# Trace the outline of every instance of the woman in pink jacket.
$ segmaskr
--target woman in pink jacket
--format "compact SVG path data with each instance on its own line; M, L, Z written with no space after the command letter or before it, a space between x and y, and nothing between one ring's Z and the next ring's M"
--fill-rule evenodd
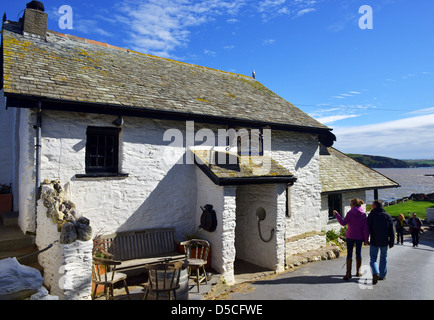
M336 210L332 211L339 223L343 226L348 225L346 233L347 243L347 259L346 263L347 267L346 274L342 279L347 280L351 278L352 258L354 244L356 247L356 276L361 276L360 269L362 261L361 250L363 241L367 246L369 233L366 214L361 206L365 203L359 199L350 199L350 205L351 209L346 213L344 220Z

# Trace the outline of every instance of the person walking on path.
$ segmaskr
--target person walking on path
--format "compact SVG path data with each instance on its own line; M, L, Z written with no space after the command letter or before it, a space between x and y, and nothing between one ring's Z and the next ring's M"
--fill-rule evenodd
M418 247L419 241L419 232L421 231L422 221L418 218L416 213L414 212L412 217L409 219L408 224L409 225L412 238L413 247Z
M395 237L394 226L392 218L383 208L381 202L375 200L372 204L372 209L367 219L370 236L370 264L373 276L373 284L376 284L378 280L383 280L386 278L387 270L387 260L388 248L392 248L394 245ZM379 250L380 252L380 260L378 266L377 260Z
M361 256L362 243L368 244L368 238L369 234L366 215L361 206L365 203L359 199L350 199L350 205L351 209L346 213L344 220L335 209L333 213L338 221L342 226L349 225L346 232L347 252L346 267L347 267L345 276L342 279L349 280L351 276L353 249L355 244L356 250L356 276L362 276L360 270L362 263L362 254Z
M405 224L406 224L404 215L402 214L401 213L398 217L398 218L396 221L396 225L397 241L396 245L397 244L401 243L401 245L403 244L404 228Z

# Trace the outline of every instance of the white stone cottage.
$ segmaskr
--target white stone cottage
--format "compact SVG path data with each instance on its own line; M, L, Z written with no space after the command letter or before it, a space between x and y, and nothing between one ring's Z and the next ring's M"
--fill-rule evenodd
M90 40L46 30L47 15L43 11L28 8L19 22L4 21L2 29L2 88L7 106L0 111L3 135L2 143L2 183L13 183L14 211L19 211L19 224L23 232L36 232L36 239L47 236L37 232L36 202L42 180L58 179L81 214L88 218L94 231L103 233L161 227L175 227L177 240L184 240L185 233L194 233L200 224L201 207L211 203L217 215L217 228L214 232L200 231L200 236L210 241L212 249L212 268L221 274L229 284L234 282L234 261L240 259L276 271L284 270L288 239L306 233L328 229L330 221L324 200L331 191L322 189L320 173L320 144L330 148L335 138L330 129L307 115L251 77L198 66L139 53ZM235 162L224 164L212 160L226 154ZM240 137L233 140L222 134L234 132ZM257 214L266 212L265 219L258 224ZM254 132L262 133L256 143ZM251 139L250 150L243 147Z
M322 192L321 195L321 206L322 216L329 221L328 223L329 227L335 227L338 225L332 213L334 209L341 213L345 213L350 210L349 201L354 198L362 199L366 204L366 191L370 190L374 190L374 198L379 200L378 193L378 189L393 188L399 187L398 183L374 170L362 164L332 147L326 148L321 146L320 151L320 176Z

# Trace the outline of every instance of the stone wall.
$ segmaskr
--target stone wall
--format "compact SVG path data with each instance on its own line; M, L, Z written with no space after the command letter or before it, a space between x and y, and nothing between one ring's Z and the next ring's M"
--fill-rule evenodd
M285 186L281 185L247 185L237 187L236 198L236 230L235 234L236 256L240 259L273 270L282 270L284 265L283 260L285 229L285 217L286 207ZM259 227L256 213L260 211L265 212L266 215L264 220L259 222Z
M312 251L325 246L326 244L326 236L317 234L318 235L314 235L298 238L299 237L290 238L286 243L286 255L289 256L307 252Z
M225 226L227 225L223 223L223 212L225 207L224 198L224 187L215 185L199 168L196 168L196 180L199 187L197 190L197 194L195 223L189 231L190 234L194 234L198 231L198 227L200 224L200 218L202 213L201 206L203 207L207 204L211 204L216 213L217 221L217 226L215 232L210 232L203 230L199 230L199 236L204 239L210 242L211 246L211 265L218 273L223 273L227 270L223 267L225 264L223 255L224 247L222 235Z
M152 120L143 118L134 118L124 117L124 123L120 136L119 168L121 173L128 173L129 177L119 178L115 177L95 178L76 178L75 174L85 174L85 159L86 131L88 126L113 127L111 123L116 117L111 116L58 112L43 113L42 166L41 179L56 178L67 183L66 192L83 214L91 221L94 231L100 233L109 233L146 228L175 227L177 240L182 240L184 233L189 232L194 228L196 208L196 186L195 165L176 164L183 159L185 148L168 147L171 141L163 141L164 132L169 129L185 130L185 123L181 122Z
M312 231L320 231L323 226L323 222L321 210L321 185L319 175L319 143L316 136L309 134L274 131L272 133L272 149L271 156L280 164L289 170L297 179L293 186L289 187L288 204L288 216L286 220L286 237L290 237Z
M38 200L37 229L36 243L39 248L43 249L53 243L52 247L38 256L39 262L44 269L44 283L50 290L50 294L66 300L86 299L90 299L91 286L92 249L93 245L93 241L82 241L78 240L70 244L61 244L59 241L60 233L50 217L47 216L47 210L43 204L43 200Z
M18 209L19 215L18 223L23 232L36 232L35 205L35 145L35 131L32 126L36 123L36 116L32 109L21 108L23 109L17 109L17 120L15 128L15 138L20 140L16 145L15 152L15 158L19 160L15 171L14 184L14 208Z
M185 144L173 147L172 140L163 141L167 130L174 130L186 135L186 122L125 117L120 135L119 172L128 173L128 177L77 177L76 174L85 174L86 131L88 126L111 127L115 117L107 115L86 114L70 112L44 111L42 115L42 152L41 179L58 179L65 183L65 193L91 222L95 233L108 233L146 228L175 227L177 240L184 240L184 234L194 232L200 223L201 206L212 204L218 216L217 230L212 233L202 231L201 236L212 243L212 265L220 272L226 275L228 283L233 279L233 263L235 259L235 235L237 198L236 187L216 187L194 164L184 164ZM277 270L282 269L284 256L285 238L322 228L322 214L320 210L320 194L318 138L310 134L273 131L271 156L299 179L288 191L288 198L284 186L274 187L273 196L272 221L263 223L263 235L268 238L271 228L276 228L273 243L275 257L268 261ZM30 129L34 122L34 113L26 110L21 114L20 131L27 143L23 143L20 164L27 183L22 185L20 195L28 198L21 202L20 217L30 225L34 216L33 187L28 182L34 180L34 134ZM196 131L206 127L217 133L218 126L195 124ZM54 274L59 270L51 270L53 282L59 281ZM290 216L284 217L287 210Z

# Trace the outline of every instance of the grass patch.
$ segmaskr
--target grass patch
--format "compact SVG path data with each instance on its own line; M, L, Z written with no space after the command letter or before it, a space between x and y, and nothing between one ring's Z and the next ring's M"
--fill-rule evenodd
M409 218L408 212L416 212L418 217L421 219L426 219L426 208L434 207L434 202L428 201L418 201L410 200L403 203L398 204L384 207L385 211L393 217L397 217L400 213L404 214L405 218ZM370 206L366 209L368 213L370 210Z

